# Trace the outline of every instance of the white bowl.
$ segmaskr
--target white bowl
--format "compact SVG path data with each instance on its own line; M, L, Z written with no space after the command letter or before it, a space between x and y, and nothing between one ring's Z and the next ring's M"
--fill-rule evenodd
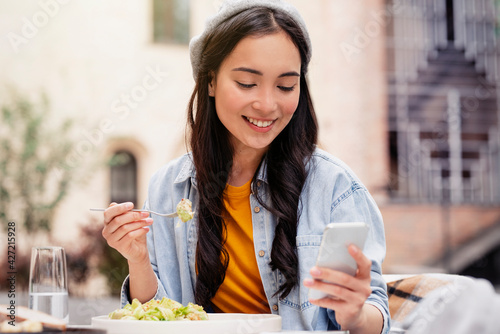
M166 333L171 334L248 334L264 332L279 332L282 328L281 318L279 315L267 314L252 314L219 313L215 314L208 314L210 320L191 321L187 320L181 321L146 321L124 320L109 319L107 315L95 317L92 318L92 327L97 328L106 329L108 334L140 334L144 333L151 334L162 334Z

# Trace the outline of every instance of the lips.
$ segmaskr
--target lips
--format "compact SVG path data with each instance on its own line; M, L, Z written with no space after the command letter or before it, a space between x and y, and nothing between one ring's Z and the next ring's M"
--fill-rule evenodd
M264 128L268 127L275 122L273 121L275 120L269 121L265 121L253 119L254 118L244 116L247 121L256 126L260 128Z

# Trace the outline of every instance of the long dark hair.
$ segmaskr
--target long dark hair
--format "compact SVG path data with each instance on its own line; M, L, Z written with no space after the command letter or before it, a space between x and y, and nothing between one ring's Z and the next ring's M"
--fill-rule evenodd
M296 251L296 237L298 217L300 213L299 199L307 175L305 165L313 152L317 139L317 122L306 80L308 47L304 35L296 22L285 13L264 7L255 7L236 14L217 26L207 38L203 50L195 87L188 106L188 124L190 128L190 141L199 193L198 214L198 238L196 254L196 263L198 274L195 289L195 302L207 307L211 304L211 300L224 280L229 258L224 246L225 240L225 224L222 216L224 208L223 194L232 165L233 151L227 130L217 117L214 98L208 96L208 86L224 59L230 54L240 40L248 36L261 36L284 31L288 34L298 49L302 59L300 83L300 93L298 106L290 122L271 144L265 157L267 164L267 174L270 196L270 203L266 203L259 195L255 186L253 191L262 206L271 212L278 219L271 251L271 270L279 270L284 276L286 280L275 294L285 298L298 283L298 259Z

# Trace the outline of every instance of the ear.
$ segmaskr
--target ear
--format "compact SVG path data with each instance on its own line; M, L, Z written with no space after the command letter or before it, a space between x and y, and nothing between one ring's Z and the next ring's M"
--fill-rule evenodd
M211 74L211 78L208 89L209 95L210 97L214 97L215 95L215 76L212 72Z

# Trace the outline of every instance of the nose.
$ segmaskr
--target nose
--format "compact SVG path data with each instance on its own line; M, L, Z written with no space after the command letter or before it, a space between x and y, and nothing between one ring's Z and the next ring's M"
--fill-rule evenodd
M264 88L264 87L259 90L255 100L252 105L254 109L267 113L271 112L277 109L277 100L275 94L275 93L272 88Z

